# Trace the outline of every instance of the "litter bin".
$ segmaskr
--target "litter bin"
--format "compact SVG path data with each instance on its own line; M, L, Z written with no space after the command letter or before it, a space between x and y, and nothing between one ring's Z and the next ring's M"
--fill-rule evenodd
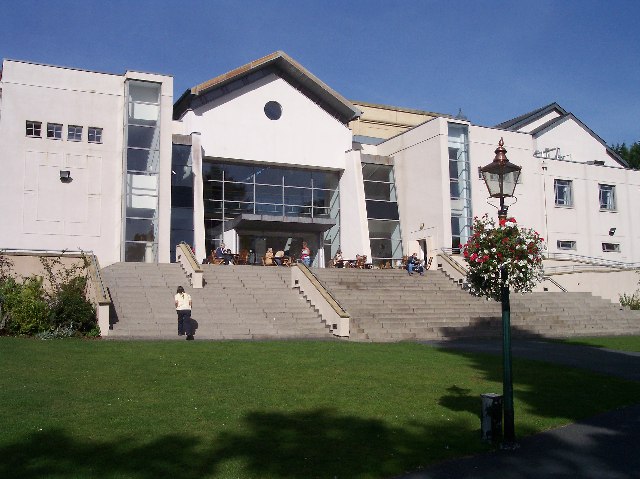
M482 440L487 441L496 442L501 438L502 432L502 422L503 400L503 396L495 393L485 393L480 395L482 399L481 420L481 434Z

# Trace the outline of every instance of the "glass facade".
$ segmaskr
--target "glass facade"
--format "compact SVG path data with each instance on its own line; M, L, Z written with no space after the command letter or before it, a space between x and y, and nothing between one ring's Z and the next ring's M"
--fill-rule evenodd
M156 83L128 80L125 87L127 101L125 123L125 139L127 147L125 151L124 162L125 175L124 182L123 215L124 219L123 232L123 247L122 256L126 262L157 262L158 214L158 189L160 146L160 84Z
M311 247L324 248L325 262L333 256L339 247L339 173L335 172L255 164L227 162L220 160L204 161L203 170L205 225L205 243L208 252L216 248L222 240L222 233L229 229L225 224L243 214L267 215L285 218L325 218L335 220L336 224L323 233L320 245L305 233L298 232L294 235L283 230L279 235L281 239L289 236L286 246L293 256L303 240L307 241ZM256 237L247 242L241 239L240 248L256 250L259 257L262 247L256 247ZM274 243L268 247L282 248L286 247ZM259 237L275 237L273 232Z
M395 180L393 166L363 163L362 168L371 252L372 256L371 260L374 266L392 265L402 258L402 246Z
M190 245L194 245L194 232L193 213L194 201L191 145L184 145L174 144L172 150L172 166L171 189L172 200L171 213L171 236L170 243L171 247L170 252L171 262L175 262L175 245L184 242Z
M448 129L449 176L450 184L451 219L451 245L454 251L459 250L461 246L467 242L470 236L473 219L471 201L471 176L468 149L468 129L466 125L449 123Z

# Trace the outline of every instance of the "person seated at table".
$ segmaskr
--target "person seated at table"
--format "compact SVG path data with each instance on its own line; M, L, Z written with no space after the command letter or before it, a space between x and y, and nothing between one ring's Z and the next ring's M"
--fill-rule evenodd
M268 248L265 254L264 259L264 265L267 266L273 266L274 264L274 254L272 248Z
M229 264L229 260L225 253L225 244L221 243L218 248L215 249L214 254L214 258L219 260L223 260L224 264L227 265Z
M333 267L339 268L343 268L344 266L344 261L341 250L339 249L338 249L333 259Z
M306 242L303 242L301 251L300 255L300 259L303 264L308 267L311 265L311 251Z
M408 258L407 264L407 268L409 275L413 275L413 271L418 271L421 276L424 275L424 268L422 265L422 261L417 257L417 253L413 253L413 255Z
M226 259L226 263L224 264L235 264L235 256L231 251L231 250L227 248L224 252L224 258Z
M279 250L275 253L274 258L274 262L275 262L277 266L282 266L283 262L284 255L284 251L283 250Z

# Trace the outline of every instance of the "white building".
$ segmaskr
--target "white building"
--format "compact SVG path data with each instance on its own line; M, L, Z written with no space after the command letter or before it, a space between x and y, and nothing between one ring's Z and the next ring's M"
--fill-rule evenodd
M348 101L283 52L277 52L189 89L173 105L171 76L132 72L115 75L8 60L4 60L0 90L0 139L3 174L0 178L0 207L3 213L0 248L92 250L104 265L119 261L170 262L173 247L181 240L193 245L200 259L222 241L236 253L247 248L259 258L268 247L287 250L295 256L304 240L312 247L315 266L324 266L339 248L346 258L365 253L376 265L393 264L414 250L429 257L439 250L460 247L468 237L473 216L497 213L486 201L488 195L477 170L492 161L499 140L503 137L509 161L522 166L521 182L516 189L517 201L509 211L520 223L538 230L548 243L550 253L568 253L629 263L640 263L640 228L633 205L640 204L640 172L631 170L591 129L555 103L491 128L448 115Z

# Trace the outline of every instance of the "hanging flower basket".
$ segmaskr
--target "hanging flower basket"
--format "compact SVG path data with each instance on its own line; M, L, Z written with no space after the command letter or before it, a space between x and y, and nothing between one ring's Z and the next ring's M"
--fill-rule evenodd
M464 257L468 265L467 283L473 295L500 301L501 297L501 289L504 281L501 275L501 268L505 267L507 274L506 284L511 291L522 293L531 292L535 285L542 280L543 273L542 260L542 253L546 248L543 240L535 230L519 227L514 218L501 219L498 225L486 215L474 218L473 229L473 234L463 248Z

